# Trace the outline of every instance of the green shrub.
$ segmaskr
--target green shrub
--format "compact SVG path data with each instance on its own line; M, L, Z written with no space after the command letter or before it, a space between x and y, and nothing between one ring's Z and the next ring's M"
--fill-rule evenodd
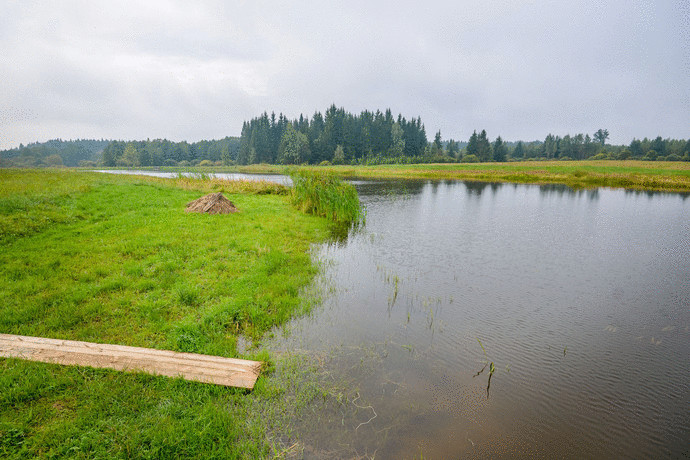
M618 159L621 160L626 160L631 158L632 156L631 150L625 149L618 154Z
M470 154L462 157L461 162L466 163L477 163L479 162L479 158L476 155Z

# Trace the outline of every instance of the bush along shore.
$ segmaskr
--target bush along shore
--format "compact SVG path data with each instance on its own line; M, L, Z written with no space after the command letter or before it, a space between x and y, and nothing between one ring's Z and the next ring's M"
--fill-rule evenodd
M111 175L72 171L0 170L0 332L6 333L147 347L262 360L267 364L253 392L142 374L54 365L0 358L0 455L4 458L78 457L129 458L177 458L184 457L255 458L278 454L290 438L292 418L316 399L329 398L330 391L309 378L310 367L296 358L275 361L264 351L245 352L237 345L243 336L256 342L275 326L307 311L314 300L302 294L318 270L309 255L310 245L328 238L328 219L342 219L341 209L306 215L294 208L288 188L273 184L184 177L169 179ZM185 205L209 192L223 192L240 211L225 215L184 213Z

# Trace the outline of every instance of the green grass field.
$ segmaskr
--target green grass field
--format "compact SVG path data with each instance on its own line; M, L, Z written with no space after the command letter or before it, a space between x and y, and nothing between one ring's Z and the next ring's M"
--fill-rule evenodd
M317 271L309 255L310 245L328 238L328 221L296 211L283 187L273 185L185 179L170 180L69 171L0 170L0 332L167 349L236 357L239 334L255 339L310 307L301 294ZM252 392L161 377L77 367L67 367L0 358L0 457L9 458L171 458L188 457L255 458L278 452L273 433L289 433L290 418L311 399L324 394L315 382L290 382L303 371L300 365L281 364L281 372L266 371ZM242 212L230 215L185 214L184 204L209 192L221 190ZM244 357L267 360L266 352L255 351Z

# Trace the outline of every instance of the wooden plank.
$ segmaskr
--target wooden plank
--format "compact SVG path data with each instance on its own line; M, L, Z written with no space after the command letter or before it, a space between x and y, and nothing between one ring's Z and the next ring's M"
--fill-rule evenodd
M99 368L106 368L124 371L141 371L153 374L174 377L214 384L252 389L261 370L262 362L214 356L126 346L13 335L0 333L0 357L9 357L56 364L89 366Z

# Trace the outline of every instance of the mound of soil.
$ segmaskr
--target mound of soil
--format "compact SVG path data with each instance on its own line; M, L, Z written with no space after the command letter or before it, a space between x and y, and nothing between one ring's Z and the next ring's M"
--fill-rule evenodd
M213 214L227 214L234 213L239 211L232 202L223 196L219 191L218 193L213 193L202 197L187 204L185 211L188 212L193 212Z

